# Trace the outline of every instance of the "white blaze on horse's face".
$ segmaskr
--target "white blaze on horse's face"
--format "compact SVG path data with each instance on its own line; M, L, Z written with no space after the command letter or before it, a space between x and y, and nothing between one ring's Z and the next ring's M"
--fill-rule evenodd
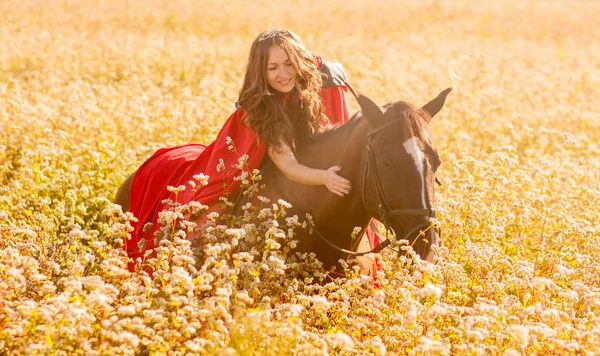
M421 192L422 196L422 207L425 208L426 206L425 197L425 193L424 186L425 188L424 173L424 154L419 145L420 141L417 137L414 136L404 142L403 146L407 152L413 159L421 181L421 187L423 188Z

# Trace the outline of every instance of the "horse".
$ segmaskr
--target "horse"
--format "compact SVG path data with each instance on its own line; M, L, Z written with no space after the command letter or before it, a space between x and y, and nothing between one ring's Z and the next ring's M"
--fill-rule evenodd
M325 186L310 186L292 182L266 157L261 169L263 188L259 194L274 201L282 199L292 205L287 215L305 216L308 212L311 216L315 227L311 231L307 229L298 229L296 238L299 242L296 249L300 252L313 252L326 270L339 265L339 259L347 259L349 255L363 255L369 252L378 252L389 244L389 239L371 251L357 253L360 240L351 238L356 227L366 228L372 218L377 219L399 239L407 240L420 259L432 261L433 255L432 246L439 244L439 231L431 225L436 213L434 207L435 174L442 161L431 139L430 121L442 108L451 88L446 89L420 109L404 101L397 101L381 106L347 85L358 101L360 108L346 123L327 130L297 150L296 157L299 162L309 167L325 169L335 165L343 166L341 175L350 180L353 188L351 192L342 198L328 191ZM134 173L119 187L115 200L126 211L129 207L129 194Z
M381 107L366 96L351 90L358 100L361 110L352 116L348 122L323 133L313 142L295 152L299 162L310 167L325 169L334 165L342 166L341 175L350 180L353 188L351 193L342 198L330 193L325 186L307 186L292 182L279 171L272 162L267 162L262 169L262 180L266 186L260 195L273 199L283 199L291 204L289 214L303 216L308 212L312 215L315 228L312 234L307 231L298 233L298 250L314 252L326 269L338 265L338 261L352 255L358 256L379 251L388 245L389 241L371 251L356 253L360 240L350 238L356 226L365 229L372 217L379 220L400 239L406 240L422 260L433 261L432 246L439 243L439 231L431 226L431 219L435 217L434 200L435 173L442 161L431 139L429 122L442 108L448 95L452 88L448 88L420 109L403 101L392 102Z

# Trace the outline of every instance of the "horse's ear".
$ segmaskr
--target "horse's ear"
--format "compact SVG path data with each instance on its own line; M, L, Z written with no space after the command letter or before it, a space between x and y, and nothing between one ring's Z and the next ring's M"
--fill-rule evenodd
M443 91L435 98L422 107L421 109L425 111L429 114L429 120L435 116L441 109L444 105L447 96L453 89L453 87L449 87Z
M357 99L363 113L371 124L371 125L378 126L383 117L383 111L381 107L369 98L363 95L359 95Z
M380 106L367 97L362 94L356 90L348 83L344 81L344 83L356 99L358 102L363 114L372 125L377 126L376 124L383 116L383 111Z

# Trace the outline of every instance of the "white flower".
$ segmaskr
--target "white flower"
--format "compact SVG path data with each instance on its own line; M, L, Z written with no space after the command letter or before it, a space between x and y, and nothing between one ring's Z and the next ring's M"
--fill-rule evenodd
M284 261L274 256L270 256L268 260L269 262L273 267L276 273L280 274L284 274L287 268L287 267Z
M146 231L153 226L153 223L152 222L148 222L143 226L142 231L144 232Z
M299 316L301 312L305 309L304 306L303 306L299 304L292 304L287 306L287 310L289 311L291 317L292 316Z
M480 341L484 340L485 337L481 331L476 329L466 330L466 336L469 338L476 339L474 340Z
M120 306L117 312L121 315L124 316L134 316L136 312L135 307L132 305L123 305L125 306Z
M272 214L272 210L269 208L265 208L261 209L258 215L259 220L260 219L263 219L271 215Z
M259 196L257 197L258 199L259 200L264 203L269 203L270 201L271 200L263 196Z
M219 161L219 162L216 167L217 172L220 172L224 170L225 169L225 165L224 160L220 158Z
M225 231L227 235L237 238L242 238L245 234L245 230L240 228L229 228Z
M330 303L327 299L326 297L315 295L316 296L311 296L311 298L310 299L313 305L313 308L319 311L323 311L328 309L330 305Z
M202 173L192 176L196 180L203 186L207 185L208 183L209 176Z
M269 238L270 239L266 239L265 244L265 249L272 250L279 250L281 246L278 242L274 240Z
M103 288L105 284L101 278L102 277L96 276L87 276L80 279L83 286L93 289L96 289Z
M238 158L238 163L233 165L234 168L242 170L246 165L249 158L249 157L246 153Z
M370 299L374 306L379 308L380 307L384 305L385 301L385 293L383 290L379 290L375 292Z
M338 332L334 334L329 334L325 337L332 343L336 346L338 346L344 349L351 350L354 348L354 342L350 336L346 334L341 332Z
M167 190L174 193L178 193L185 190L186 189L185 185L179 185L178 187L168 186L167 185Z
M208 214L207 217L208 220L216 220L219 216L220 215L216 212L212 212Z
M288 217L284 220L286 220L286 225L292 228L299 227L297 226L301 226L301 223L300 223L297 215L295 215L291 217ZM291 232L291 229L290 230Z
M252 262L254 258L254 256L249 253L245 252L241 252L237 254L235 254L232 256L233 258L243 262Z
M45 281L42 286L38 292L39 295L41 296L46 294L50 294L55 292L57 288L49 281Z
M137 243L138 248L140 252L144 252L146 249L146 240L145 238L141 238ZM146 231L146 225L144 227L143 231ZM150 225L151 227L151 224Z
M36 311L37 313L37 303L36 303L32 300L27 300L22 303L16 307L18 313L24 317L28 318L32 316Z
M436 316L443 315L447 315L449 312L445 307L437 303L431 306L431 307L427 312L427 314L431 317L435 318Z
M177 220L178 219L182 219L184 218L183 214L179 212L169 211L162 211L158 213L158 222L164 225L168 225L172 222Z
M431 296L437 299L441 296L442 292L441 288L429 282L428 282L419 290L419 294L423 297L427 297Z
M12 231L15 235L20 234L27 236L27 238L32 239L36 239L37 237L37 233L34 231L30 229L19 228L17 229L13 229Z
M513 325L508 328L509 333L512 335L515 340L521 347L526 348L529 343L530 336L529 335L529 330L530 329L525 326L519 325Z
M86 299L87 304L93 308L106 309L111 309L113 308L109 305L113 302L113 298L103 293L103 291L94 291L88 295Z
M283 207L288 209L292 207L292 205L284 200L283 199L279 199L278 202L279 205Z

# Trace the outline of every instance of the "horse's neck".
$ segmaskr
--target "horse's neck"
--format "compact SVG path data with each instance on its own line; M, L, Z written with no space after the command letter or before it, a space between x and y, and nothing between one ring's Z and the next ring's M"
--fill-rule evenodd
M306 197L298 200L310 202L307 206L311 208L314 217L326 221L336 220L336 227L331 227L337 230L351 229L363 220L368 221L361 199L359 182L360 178L361 156L366 143L366 139L369 125L362 117L355 117L343 125L323 134L314 141L307 145L297 152L297 157L299 162L311 168L327 169L337 165L342 166L341 176L352 181L352 192L343 199L335 195L328 193L324 194L323 187L295 185L293 194L297 197Z
M356 117L344 124L328 132L323 133L315 140L307 145L297 152L297 157L300 162L314 168L319 168L326 169L334 165L342 165L344 169L341 174L345 177L352 180L352 176L359 174L360 159L362 151L366 144L366 136L368 129L368 123L361 117Z

